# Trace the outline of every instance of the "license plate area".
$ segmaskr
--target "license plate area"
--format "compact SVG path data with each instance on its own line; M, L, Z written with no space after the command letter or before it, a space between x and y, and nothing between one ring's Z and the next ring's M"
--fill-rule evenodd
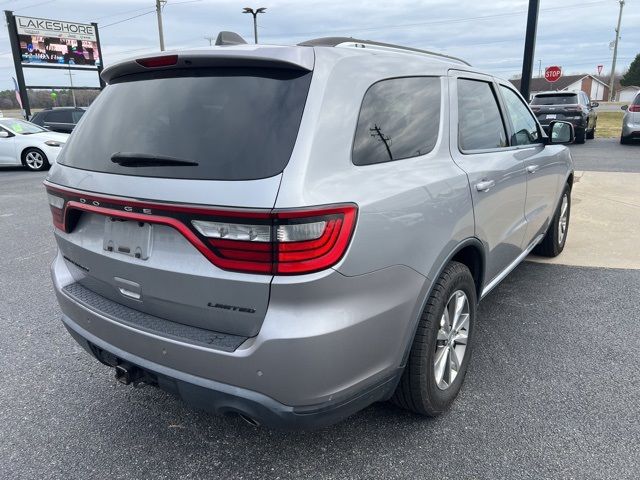
M125 220L113 217L106 217L105 222L103 242L103 250L118 253L143 260L147 260L151 254L152 246L152 232L153 226L148 223Z

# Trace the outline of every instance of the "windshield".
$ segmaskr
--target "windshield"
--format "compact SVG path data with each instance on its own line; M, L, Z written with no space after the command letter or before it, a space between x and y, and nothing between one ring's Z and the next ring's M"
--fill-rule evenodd
M17 119L13 119L9 120L4 120L0 121L0 125L8 129L14 133L19 134L27 135L36 133L45 132L46 130L32 123L23 120Z
M556 95L537 95L533 97L531 104L534 105L557 105L574 104L578 104L577 95L573 94L560 94Z
M116 174L152 177L219 180L246 180L270 177L282 172L290 158L297 135L312 73L279 69L233 68L208 68L147 73L127 77L109 86L99 95L76 128L58 162L76 168Z

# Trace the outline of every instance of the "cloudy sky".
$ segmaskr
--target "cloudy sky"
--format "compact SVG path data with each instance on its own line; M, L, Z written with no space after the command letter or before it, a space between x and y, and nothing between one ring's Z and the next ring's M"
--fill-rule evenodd
M412 0L377 2L358 0L321 0L309 2L286 0L199 0L168 0L163 12L166 49L182 49L209 45L204 36L214 36L221 30L237 31L248 40L253 38L251 16L240 13L244 6L267 7L267 13L258 17L260 43L290 44L322 36L351 36L433 50L464 58L474 65L497 75L508 78L520 72L526 21L527 0ZM543 66L560 65L565 73L597 73L597 65L604 65L604 73L610 72L612 55L609 43L613 40L618 11L618 0L541 0L534 73L538 73L538 60ZM159 50L154 0L0 0L0 8L22 15L99 24L105 65L125 58ZM640 51L640 0L627 0L624 9L617 70L622 71ZM14 71L7 32L5 27L0 33L0 89L11 88ZM64 72L35 69L26 69L27 84L68 85L69 77ZM96 75L74 71L74 85L97 86Z

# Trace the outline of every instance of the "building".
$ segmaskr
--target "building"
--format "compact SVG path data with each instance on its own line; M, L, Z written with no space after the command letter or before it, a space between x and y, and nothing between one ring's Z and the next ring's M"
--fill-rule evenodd
M616 92L616 101L621 102L628 104L634 100L636 95L640 92L640 86L625 86L620 88Z
M588 74L581 74L579 75L568 75L560 77L558 81L551 83L542 78L532 78L530 85L530 96L541 92L554 91L583 90L592 101L608 101L609 97L609 88L606 83L592 75ZM509 80L519 89L520 87L520 79L516 80Z

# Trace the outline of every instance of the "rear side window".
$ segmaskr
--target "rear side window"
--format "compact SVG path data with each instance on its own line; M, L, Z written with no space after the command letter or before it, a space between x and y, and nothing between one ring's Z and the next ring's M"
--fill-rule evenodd
M369 88L364 97L358 119L354 141L352 156L353 164L361 166L393 161L423 155L432 151L437 141L439 129L441 94L440 79L436 77L408 77L380 81Z
M575 104L579 104L578 99L576 94L560 94L556 95L537 95L533 97L531 104L534 105L554 105Z
M634 103L633 101L633 105L640 105L640 94L638 94L635 98Z
M85 112L81 110L75 110L77 111L72 111L72 119L73 123L78 123L78 122Z
M128 77L107 87L93 103L67 143L59 163L76 168L123 175L188 179L227 180L247 180L265 178L281 173L289 161L297 135L311 79L311 73L278 69L232 68L213 68L194 70L175 70L142 74Z
M492 86L488 82L464 79L458 79L457 83L458 95L458 114L459 142L461 150L480 150L501 148L507 146L506 131Z

